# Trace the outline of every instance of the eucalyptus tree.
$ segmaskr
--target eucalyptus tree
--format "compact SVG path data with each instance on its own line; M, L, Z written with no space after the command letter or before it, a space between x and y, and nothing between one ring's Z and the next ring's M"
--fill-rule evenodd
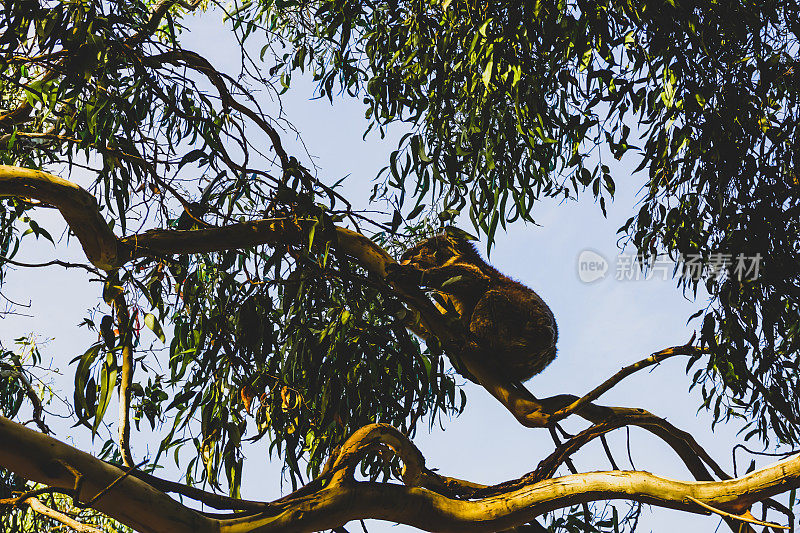
M204 1L23 1L3 4L0 46L0 264L27 267L14 256L34 237L53 240L35 219L43 208L57 208L85 254L86 263L52 262L102 280L97 310L82 323L98 336L74 362L73 421L95 435L112 423L118 432L95 458L50 437L40 390L31 384L42 370L35 343L1 349L0 502L5 526L32 531L52 522L87 531L117 523L142 531L305 531L342 528L351 519L382 518L433 530L542 530L535 518L558 508L569 511L550 526L567 530L618 529L620 520L591 517L586 502L619 498L691 511L720 513L732 529L758 521L747 510L758 501L791 517L791 509L770 498L799 485L800 462L793 458L733 480L690 435L642 408L599 406L594 400L626 376L671 356L686 356L716 422L744 417L751 438L792 446L798 441L798 165L800 16L794 3L737 0L557 2L262 0L224 6ZM637 249L643 269L664 253L674 260L678 287L695 294L701 282L712 298L702 315L700 343L669 347L624 369L584 396L533 397L522 385L495 379L480 362L461 355L466 336L448 311L419 289L386 281L386 266L403 246L462 215L491 244L510 223L533 220L532 207L544 197L594 197L604 213L619 180L603 162L608 157L636 159L643 202L620 232ZM372 199L386 198L397 208L385 218L356 210L331 182L311 171L281 142L289 125L266 99L290 90L298 71L311 73L324 98L362 98L372 131L403 123L407 131L376 181ZM587 419L591 425L562 443L534 471L500 485L486 486L445 476L428 467L411 440L418 425L464 409L465 399L446 362L488 390L526 427L554 429L568 415ZM671 481L643 472L596 472L553 477L577 449L611 430L639 425L667 443L700 483ZM295 491L274 503L240 499L244 438L259 440L282 457ZM239 72L227 72L182 44L188 15L215 18L242 46ZM149 425L161 438L156 456L143 462L131 452L132 423ZM177 450L189 451L184 484L156 477L155 469ZM722 258L760 258L758 276L744 278ZM168 492L235 514L214 515L183 505ZM155 351L141 341L141 324L154 332L165 348ZM114 423L107 411L114 393L119 395L119 412ZM31 415L37 431L10 420ZM354 481L357 466L371 481Z

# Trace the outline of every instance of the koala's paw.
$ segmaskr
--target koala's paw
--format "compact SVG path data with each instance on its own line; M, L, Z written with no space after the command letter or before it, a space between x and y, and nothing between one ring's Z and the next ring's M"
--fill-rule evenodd
M385 281L396 283L418 285L421 283L422 276L422 272L412 265L405 265L398 263L388 263L385 267L386 274Z

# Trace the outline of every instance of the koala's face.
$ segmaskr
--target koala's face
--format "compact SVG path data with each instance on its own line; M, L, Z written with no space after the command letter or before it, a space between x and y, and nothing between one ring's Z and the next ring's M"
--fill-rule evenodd
M458 253L453 244L447 236L438 236L423 241L406 251L401 258L400 263L404 265L411 265L423 269L430 268L442 265Z

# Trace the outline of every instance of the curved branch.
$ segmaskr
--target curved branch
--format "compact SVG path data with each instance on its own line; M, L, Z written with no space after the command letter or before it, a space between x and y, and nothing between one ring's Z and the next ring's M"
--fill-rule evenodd
M353 482L328 486L300 498L287 500L257 515L236 518L214 519L187 508L133 476L125 477L123 471L52 438L0 417L0 465L34 481L68 489L74 487L74 476L63 464L68 464L82 475L80 487L83 501L91 500L90 496L106 491L95 503L96 509L138 530L146 532L167 531L182 533L308 532L336 528L351 520L370 518L398 522L429 531L499 531L523 524L548 511L591 501L621 498L694 513L707 513L709 508L739 517L755 503L800 486L800 454L736 479L716 482L683 482L660 477L646 472L591 472L527 483L503 493L471 501L457 500L424 488L387 483ZM405 449L417 449L400 432L392 432L389 438ZM360 435L390 435L383 426L371 426ZM363 443L365 438L352 438L352 444ZM107 487L119 479L113 489Z
M552 414L551 419L555 421L561 420L573 413L578 411L584 406L590 403L612 388L626 377L640 370L657 364L664 360L677 355L698 355L708 351L700 347L691 346L695 336L686 345L667 348L658 352L652 354L646 358L628 366L624 367L610 378L584 396Z
M534 471L518 479L491 486L485 486L467 493L469 497L483 497L497 495L533 482L538 482L552 477L560 465L581 448L591 441L619 428L632 425L641 427L654 433L671 446L697 481L709 481L713 480L704 463L707 459L715 474L724 480L731 479L708 455L702 447L687 433L681 431L664 420L644 411L640 413L632 413L625 416L618 416L605 421L599 422L575 435L561 445L547 457L541 461Z
M166 493L175 493L180 495L202 503L215 509L226 510L237 510L258 512L270 508L268 503L254 501L234 498L206 491L199 488L172 481L157 477L151 474L137 470L133 470L129 475L139 478L154 488Z
M12 196L35 199L52 205L58 208L67 223L80 242L87 257L95 266L104 270L109 270L113 268L118 259L117 238L101 215L96 199L85 190L73 183L49 173L15 166L0 165L0 196Z
M220 251L264 244L293 244L303 240L303 225L313 222L294 218L263 219L217 227L192 230L155 230L119 239L112 232L99 213L95 199L80 187L53 175L18 167L0 166L0 194L30 197L53 204L59 209L81 242L90 261L106 271L139 257ZM594 423L620 416L637 416L637 424L662 438L676 450L695 476L709 476L700 457L719 475L720 469L691 437L644 410L605 407L594 404L590 401L632 372L661 360L671 353L698 353L696 348L684 346L669 349L623 370L582 399L572 395L563 395L537 400L522 384L510 384L499 377L489 362L463 354L462 361L467 370L526 427L545 427L555 422L554 412L564 416L572 412ZM456 330L421 290L393 285L398 294L420 314L425 330L438 339L449 354L459 353L466 339L462 332ZM363 267L380 278L386 278L386 264L395 262L392 257L370 239L348 229L335 227L335 246L352 257Z
M181 49L167 52L145 58L143 61L147 63L170 63L182 65L204 74L217 90L223 106L232 108L249 118L269 137L283 170L288 172L290 165L290 159L284 148L279 134L261 115L236 100L229 91L225 83L224 77L236 87L242 89L237 81L218 72L209 61L201 55L189 50Z
M724 518L730 519L751 524L780 529L792 529L788 526L784 526L773 523L757 520L747 511L740 515L726 512L704 503L690 496L686 498L712 513L717 514Z
M366 451L378 444L386 445L394 451L404 463L402 478L405 484L409 486L419 486L425 467L425 460L421 453L411 441L397 429L387 424L370 424L359 429L342 445L336 458L333 462L331 469L333 473L330 485L339 485L344 482L352 481L355 468Z
M21 367L18 368L8 365L8 370L4 370L0 369L0 376L19 380L23 386L25 393L32 405L33 416L33 420L43 433L50 434L51 432L47 425L45 424L43 416L44 410L42 403L31 382L25 375ZM6 367L6 364L0 364L0 367Z

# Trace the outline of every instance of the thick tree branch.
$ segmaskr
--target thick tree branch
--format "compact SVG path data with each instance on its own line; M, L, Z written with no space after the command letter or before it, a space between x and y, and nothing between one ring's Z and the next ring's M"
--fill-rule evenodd
M15 166L0 165L0 196L13 196L25 199L35 199L57 207L72 231L78 238L88 259L96 266L104 270L109 270L113 268L118 259L117 238L101 215L95 198L85 190L75 184L49 173Z
M81 451L57 440L0 417L0 465L32 481L66 489L74 489L76 477L62 463L70 465L82 475L81 491L78 496L81 501L87 501L102 491L125 472ZM116 487L95 502L94 508L139 531L146 532L159 532L170 531L178 533L217 533L214 522L179 503L135 477L129 476L118 483Z
M351 520L370 518L399 522L429 531L475 532L504 530L526 523L549 511L586 502L619 498L696 513L706 513L709 507L740 519L745 511L755 503L800 486L800 454L736 479L716 482L686 482L667 479L645 472L590 472L526 483L502 493L470 501L454 499L425 488L387 483L347 482L329 485L302 497L286 500L257 515L227 519L209 518L187 508L137 478L124 476L123 471L52 438L0 417L0 465L34 481L68 489L74 486L74 476L64 464L81 473L80 499L87 502L94 495L106 491L95 503L95 508L127 525L144 532L167 531L182 533L306 532L336 528ZM405 451L417 449L401 434L376 425L354 435L346 449L362 450L365 444L388 441ZM360 453L354 453L343 464L358 460ZM116 480L120 480L116 486L107 489Z

